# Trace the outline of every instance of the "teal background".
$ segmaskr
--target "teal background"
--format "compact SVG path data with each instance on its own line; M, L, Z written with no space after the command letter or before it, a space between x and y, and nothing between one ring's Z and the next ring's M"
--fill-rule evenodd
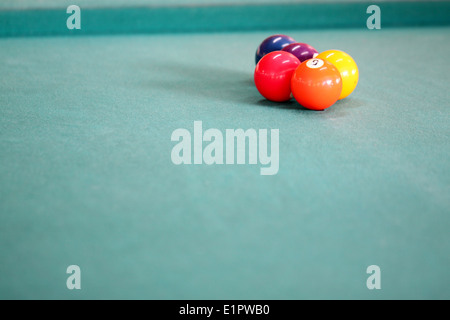
M227 5L231 6L242 5L254 5L277 4L305 4L310 3L323 4L338 3L342 4L355 3L372 3L368 0L282 0L278 1L274 0L94 0L79 0L75 2L81 7L87 8L104 7L102 8L133 6L134 7L145 7L180 6L220 6ZM3 0L0 4L0 8L5 9L20 9L65 8L76 3L70 0ZM419 0L395 0L395 2L403 2L407 3L424 2ZM394 1L390 0L379 0L376 2L383 4ZM446 2L443 0L433 0L430 2Z
M450 53L450 30L447 26L388 28L369 32L364 25L356 29L276 29L261 31L105 35L68 37L3 37L0 41L0 299L449 299L450 203L448 57ZM283 32L322 51L336 47L351 54L359 65L360 81L353 95L323 112L306 111L293 101L281 104L264 101L252 83L255 47L269 34ZM280 170L276 176L260 176L260 165L174 165L170 160L172 131L184 127L192 132L194 120L202 120L204 129L280 129ZM371 291L366 288L366 268L373 264L382 267L382 290ZM66 288L66 268L75 263L82 270L82 289L71 291Z
M2 10L0 5L0 37L20 36L92 35L170 33L260 31L264 29L268 32L278 29L299 29L366 28L366 21L369 15L365 13L369 5L378 4L382 12L382 27L441 26L450 26L450 1L383 1L379 2L365 1L283 1L279 2L271 1L244 1L237 4L232 1L205 1L193 2L176 0L167 2L159 1L135 1L123 6L121 1L113 2L113 6L108 6L102 1L94 1L89 4L83 2L79 4L82 11L82 30L68 30L66 24L67 17L66 8L70 3L62 0L57 7L55 2L49 1L34 3L29 1L19 2L13 6L7 2ZM42 5L36 10L31 9L38 5Z

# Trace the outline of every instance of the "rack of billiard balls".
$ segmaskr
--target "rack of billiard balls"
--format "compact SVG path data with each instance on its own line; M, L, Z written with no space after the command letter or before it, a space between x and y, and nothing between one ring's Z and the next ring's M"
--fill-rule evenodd
M280 102L288 101L293 97L299 104L308 109L317 110L323 110L331 106L338 100L344 99L351 94L356 87L359 77L358 67L351 56L341 50L328 50L320 53L313 47L305 43L299 43L289 36L283 35L273 35L264 40L257 49L255 57L256 67L254 73L254 79L256 87L263 97L271 101Z

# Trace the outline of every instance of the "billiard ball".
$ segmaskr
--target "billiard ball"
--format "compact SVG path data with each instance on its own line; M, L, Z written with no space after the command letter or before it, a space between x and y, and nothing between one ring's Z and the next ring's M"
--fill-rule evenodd
M284 35L272 35L264 40L258 47L255 56L255 63L257 64L262 57L267 54L274 51L278 51L282 49L286 46L292 43L293 43L297 42L292 38L288 36Z
M295 70L300 64L299 60L293 55L287 52L281 51L274 51L264 56L257 64L254 73L254 79L256 87L262 96L269 100L279 102L287 101L291 99L291 88L290 88L292 76Z
M297 102L308 109L315 110L323 110L334 104L338 99L342 90L342 82L340 74L338 70L331 62L317 58L313 58L302 63L300 65L295 71L291 80L291 87L292 93Z
M337 50L328 50L320 53L316 58L326 60L332 63L339 71L341 75L343 88L339 99L343 99L348 96L353 92L357 85L359 78L359 73L357 65L353 58L345 52Z
M302 62L306 60L314 58L318 53L318 51L314 48L308 44L304 43L293 43L284 47L282 50L293 54L295 56Z

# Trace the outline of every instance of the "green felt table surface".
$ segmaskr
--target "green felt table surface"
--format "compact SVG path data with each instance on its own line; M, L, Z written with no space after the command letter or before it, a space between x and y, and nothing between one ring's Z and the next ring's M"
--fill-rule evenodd
M270 103L260 96L253 83L254 49L270 32L61 37L0 38L0 299L396 299L449 299L450 205L449 80L450 28L429 28L322 30L281 30L314 46L320 51L333 48L349 52L359 65L360 81L354 93L325 111L315 112L303 109L295 102ZM280 167L277 176L260 176L260 165L173 165L171 133L180 127L193 131L194 120L202 120L204 128L231 129L280 129ZM71 291L66 288L66 266L79 265L82 271L82 289ZM375 264L382 269L382 290L366 289L366 267Z

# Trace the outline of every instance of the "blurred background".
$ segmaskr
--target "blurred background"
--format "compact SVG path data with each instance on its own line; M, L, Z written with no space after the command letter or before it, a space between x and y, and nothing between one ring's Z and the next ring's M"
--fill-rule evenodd
M180 0L130 0L93 1L83 0L78 1L60 0L23 0L17 1L5 0L0 2L0 36L110 34L139 33L200 32L213 32L248 31L278 29L365 28L367 16L365 13L368 6L372 4L382 4L383 10L382 27L447 25L449 21L448 6L450 2L437 0L427 1L401 0L397 1L335 0L321 0L317 1L305 0L246 0L242 1L230 0L194 0L190 1ZM65 26L65 8L73 4L79 5L83 14L83 25L81 30L68 30Z

